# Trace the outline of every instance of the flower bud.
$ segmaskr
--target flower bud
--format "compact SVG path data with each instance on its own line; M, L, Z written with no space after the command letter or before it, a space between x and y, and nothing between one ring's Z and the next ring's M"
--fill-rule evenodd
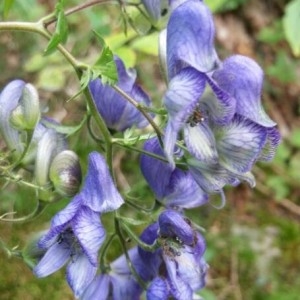
M37 91L33 85L29 84L25 84L23 88L22 93L17 106L12 112L10 116L10 122L16 129L23 130L33 130L40 118L39 98Z
M10 120L10 116L13 110L17 107L22 94L22 91L25 85L25 82L21 80L14 80L5 86L0 95L0 132L7 146L11 151L15 151L15 155L19 156L22 154L24 147L23 143L21 141L21 137L20 132L11 126Z
M51 164L50 169L49 176L51 181L55 188L56 192L63 196L70 197L74 196L78 192L81 181L81 169L78 156L72 151L68 150L64 150L55 156Z
M53 129L48 128L41 139L38 143L36 155L35 166L35 180L37 185L44 188L49 188L51 184L49 177L50 166L55 156L59 153L67 148L66 142L65 141L64 136L58 133ZM53 195L50 190L41 190L38 195L39 199L45 201L51 201Z

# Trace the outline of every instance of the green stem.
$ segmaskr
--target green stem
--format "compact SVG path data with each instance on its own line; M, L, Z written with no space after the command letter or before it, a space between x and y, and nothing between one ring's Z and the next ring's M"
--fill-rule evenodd
M106 273L105 272L107 268L105 262L105 256L107 251L113 240L116 236L118 234L114 233L109 236L109 237L102 246L101 248L101 252L99 258L99 265L101 269L102 273Z
M104 4L112 2L115 2L112 0L93 0L76 6L66 10L64 13L65 16L67 16L83 10L89 7L99 4ZM51 24L57 21L57 18L54 13L51 14L42 18L40 21L43 22L44 26L47 27Z
M163 136L163 132L161 130L157 125L149 114L143 109L143 105L142 105L136 101L129 95L116 85L113 86L113 88L129 102L139 110L142 114L148 121L156 133L159 141L162 146L163 144L161 136Z
M105 142L106 148L106 161L113 176L112 157L112 140L111 135L103 119L100 114L99 114L96 106L92 98L88 88L84 88L83 92L86 98L88 106L90 110L91 114L94 118L96 123L100 130L103 136Z
M119 221L117 217L115 215L115 227L116 233L117 233L126 258L127 263L130 270L141 287L145 290L147 289L146 283L141 279L139 275L136 271L135 268L132 263L128 253L127 249L125 245L125 241L121 230Z
M27 215L19 218L12 218L10 219L6 218L6 216L11 214L15 214L15 212L9 213L3 214L5 215L0 216L0 221L5 222L12 222L17 223L24 222L30 220L32 220L32 218L36 217L43 211L47 204L43 202L39 201L38 202L38 203L34 210L34 211Z
M150 245L141 241L130 228L128 225L123 222L121 224L122 227L128 234L139 246L140 247L146 251L151 252L152 252L159 248L159 245L155 239L155 242L151 245ZM118 219L118 223L119 225L119 221Z
M152 152L146 151L142 149L137 148L129 145L124 144L118 141L114 141L113 139L113 143L119 146L127 149L132 150L139 153L149 156L164 162L168 163L168 160L164 157L156 154Z

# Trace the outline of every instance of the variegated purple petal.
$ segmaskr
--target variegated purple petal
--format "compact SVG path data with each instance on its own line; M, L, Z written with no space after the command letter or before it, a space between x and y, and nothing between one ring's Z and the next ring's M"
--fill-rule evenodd
M208 94L203 96L201 100L201 107L208 112L209 118L212 122L217 124L222 125L228 124L233 117L235 113L236 109L236 99L225 91L220 88L211 78L207 77L207 80L214 94Z
M63 241L60 243L56 242L49 248L43 257L39 262L34 268L33 270L34 274L38 277L45 277L55 272L64 266L66 263L70 258L71 253L71 249L68 244L67 241Z
M158 274L159 270L159 266L161 265L162 261L161 254L161 250L160 248L154 251L155 252L146 251L140 247L138 247L138 253L141 259L146 266L147 264L147 272L149 272L154 277ZM142 233L140 237L141 240L145 243L149 245L152 245L158 237L158 233L159 227L157 222L154 223L149 225Z
M240 55L234 55L225 60L222 67L214 72L212 76L219 86L221 88L231 95L236 98L236 113L237 113L265 127L272 127L277 124L271 120L265 112L261 104L261 96L263 80L263 72L259 65L253 60L247 57Z
M219 193L225 185L233 181L234 180L234 176L228 172L225 168L218 164L205 164L193 158L188 158L187 162L190 171L194 179L197 183L203 190L204 192L209 193Z
M218 58L214 46L214 36L215 32L212 15L209 9L202 1L194 0L188 0L175 8L170 17L167 27L167 61L169 78L172 79L180 70L184 66L190 66L201 72L205 72L206 73L213 70L218 63Z
M76 196L64 209L60 211L52 218L51 223L51 227L49 231L40 239L39 244L38 242L39 247L44 249L49 247L53 242L53 239L59 234L64 231L64 229L68 227L69 226L72 219L73 219L80 208L81 204L81 200L80 196Z
M118 124L118 120L124 109L127 102L111 87L107 85L102 84L101 79L96 79L91 81L89 85L90 92L92 96L98 110L100 114L109 128L114 129Z
M164 142L165 153L167 158L174 169L175 166L173 158L173 153L178 133L182 128L189 117L194 111L205 88L206 76L191 68L185 68L170 81L168 89L164 98L164 101L169 114L169 120L166 128Z
M218 160L218 156L215 139L213 133L208 125L205 121L193 126L186 124L184 127L184 140L187 147L190 153L196 158L204 162L211 163L216 163Z
M88 286L91 283L95 276L97 271L97 267L93 266L90 262L88 258L82 253L72 256L70 261L67 267L66 273L67 277L67 281L74 293L76 298L80 297Z
M94 299L101 300L107 300L109 296L110 284L110 278L108 275L104 274L102 275L96 276L89 286L86 289L80 299L83 300L96 300Z
M147 295L146 293L147 300L168 300L169 298L169 290L168 285L165 279L163 279L160 277L156 277L151 283L148 288L147 291Z
M120 300L124 300L124 297L134 300L139 300L142 292L142 288L136 281L129 267L126 258L124 254L111 263L111 273L110 271L112 287L113 299ZM128 251L128 254L133 267L142 279L143 278L149 280L148 276L146 276L142 273L148 272L147 268L142 262L139 256L137 246Z
M173 171L167 191L169 190L170 192L161 202L168 208L182 208L187 209L197 207L202 205L208 202L208 195L201 189L192 176L190 172L181 170L177 168Z
M94 151L89 154L88 172L86 176L84 184L82 190L80 194L83 199L83 204L87 206L92 210L96 212L101 212L101 213L115 210L119 208L124 202L124 201L115 186L112 179L104 158L98 153Z
M228 183L233 186L237 186L239 184L243 181L247 182L251 188L254 188L256 185L256 181L254 175L250 172L241 173L235 172L230 172L235 178L232 182Z
M118 73L118 82L117 84L120 88L126 92L127 92L131 91L133 86L134 86L137 76L136 70L132 68L129 68L127 71L125 65L121 59L117 56L114 56L114 60L116 64Z
M165 261L168 274L168 280L170 288L171 295L176 299L179 300L183 300L192 299L192 296L193 292L191 288L188 283L184 282L180 276L178 274L178 268L177 259L180 255L174 259L173 257L169 257L166 255L164 255L164 261Z
M92 265L97 266L97 262L98 252L106 237L106 233L104 228L100 221L99 213L94 212L87 207L81 207L80 211L76 215L72 222L72 226L74 233L78 240L84 252Z
M168 238L168 237L173 238L178 238L179 240L185 244L190 245L194 243L194 231L182 214L173 210L168 209L168 210L163 211L159 216L158 220L159 226L159 233L161 237Z
M147 121L138 110L116 91L111 86L102 84L101 79L96 79L89 84L89 88L98 110L109 128L119 131L123 131L135 124L139 129L149 124ZM117 66L118 74L118 87L138 102L147 105L151 104L148 96L139 86L135 84L136 76L136 71L133 69L126 70L123 62L117 57L115 57L115 62Z
M277 128L273 127L271 128L267 128L267 137L266 144L265 144L259 157L258 156L258 160L263 161L270 161L274 158L275 154L277 148L280 143L281 137L280 133Z
M250 170L255 162L265 143L267 135L267 130L263 127L244 118L244 117L236 115L229 125L223 126L215 126L213 130L216 137L220 164L225 168L233 172L237 172L244 173Z
M140 166L143 175L147 181L149 185L155 194L155 196L158 200L162 200L167 194L167 188L169 184L171 175L172 173L172 169L168 163L155 158L145 154L141 155ZM148 152L153 153L164 158L164 154L161 148L157 138L152 138L148 140L144 143L143 150ZM159 181L158 178L158 173L159 175Z

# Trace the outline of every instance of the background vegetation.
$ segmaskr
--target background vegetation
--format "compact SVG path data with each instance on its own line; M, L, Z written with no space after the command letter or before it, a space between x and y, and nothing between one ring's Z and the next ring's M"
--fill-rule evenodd
M208 205L188 213L198 224L206 229L207 249L206 257L210 265L207 286L201 293L206 300L238 299L295 300L300 298L300 171L300 121L299 117L300 89L300 44L299 25L300 1L270 0L206 0L215 13L217 48L222 58L237 53L253 57L265 71L265 81L262 99L267 111L277 123L283 138L275 160L268 164L259 164L254 170L257 180L257 187L253 190L243 184L236 188L226 190L227 200L225 208L218 210ZM36 85L45 109L51 116L65 124L77 124L82 118L85 108L83 99L67 100L77 92L79 85L75 75L58 52L44 58L42 54L47 44L40 37L25 33L6 33L0 32L0 88L13 78L21 78ZM114 52L124 58L127 66L137 66L140 83L151 95L154 102L158 104L166 87L160 73L157 57L156 33L146 38L129 29L127 36L123 34L121 16L116 5L99 5L68 17L70 32L67 47L77 57L86 62L94 62L99 50L92 29L103 36ZM0 300L74 299L65 281L63 270L45 279L36 279L28 268L20 259L7 257L3 251L0 256ZM0 236L9 246L22 248L31 234L46 228L52 215L66 204L65 200L48 207L41 217L24 224L0 223ZM124 191L131 185L135 186L135 193L145 202L150 202L153 197L142 178L138 166L132 167L131 160L139 160L135 154L115 151L118 186ZM12 184L4 188L0 177L0 215L13 210L24 216L31 211L35 205L34 192ZM8 20L34 21L54 10L55 0L15 0L7 16ZM84 168L86 155L96 146L84 130L80 136L69 137L70 147L80 154ZM77 0L67 1L68 8L81 3ZM5 9L1 0L0 10ZM5 146L0 139L1 150Z

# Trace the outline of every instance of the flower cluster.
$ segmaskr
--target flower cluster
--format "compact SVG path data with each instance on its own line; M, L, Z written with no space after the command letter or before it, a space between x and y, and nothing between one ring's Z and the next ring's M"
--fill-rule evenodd
M261 105L261 94L263 79L263 73L260 67L250 58L240 55L231 56L222 62L218 57L214 45L214 27L212 15L204 3L197 0L171 1L171 15L166 30L161 34L160 45L161 61L165 62L164 69L169 82L167 91L164 97L164 103L167 109L169 117L165 130L164 143L164 153L172 168L176 170L175 161L180 161L181 155L176 146L178 137L183 136L185 157L190 173L204 193L223 193L222 189L226 184L237 185L240 181L245 180L249 182L251 186L255 186L255 181L250 171L254 163L259 160L266 161L272 159L280 139L279 133L274 122L268 117ZM159 188L152 183L150 177L150 184L155 191ZM147 173L144 162L142 166L143 174Z
M268 117L261 104L263 72L257 63L250 58L240 55L234 55L224 60L220 60L214 47L214 27L212 14L202 0L170 0L168 5L163 1L142 0L142 4L153 25L157 25L160 19L169 10L167 26L160 34L159 45L160 62L167 81L167 89L163 97L163 104L166 109L166 124L157 130L154 124L156 136L145 134L141 137L140 131L150 124L153 117L150 98L137 83L137 72L132 69L127 70L122 60L115 55L111 63L115 63L119 79L115 87L104 84L99 77L89 82L87 89L91 96L92 114L106 124L105 133L110 136L105 140L106 158L96 151L89 153L87 171L81 188L81 171L77 155L69 150L64 135L59 132L59 123L41 116L37 92L33 86L20 80L15 80L6 86L0 96L0 131L9 150L18 164L33 173L34 183L39 187L48 188L38 192L39 200L50 202L54 200L52 192L71 199L67 206L52 218L50 227L39 240L37 245L43 254L32 270L37 277L48 276L66 265L67 281L77 298L88 300L98 299L137 300L143 295L149 300L185 300L194 299L197 292L205 286L205 278L208 268L204 256L206 245L204 238L195 228L192 221L185 217L185 209L191 209L208 203L210 194L218 193L225 200L223 189L226 185L235 186L245 180L253 187L256 183L251 171L256 161L268 161L272 159L280 139L276 124ZM140 165L141 171L161 207L154 212L139 238L128 225L141 225L137 220L123 216L120 207L124 204L139 207L118 191L113 178L112 149L115 142L127 149L133 149L141 140L145 141L141 150ZM113 261L107 262L107 253L117 235L125 253ZM115 223L114 231L108 239L102 214L112 213ZM138 244L127 251L124 236L130 236ZM126 139L126 130L131 128L136 135L129 143ZM120 138L125 131L124 138Z
M47 251L41 260L34 269L34 273L39 277L44 277L55 272L68 262L67 273L67 280L69 284L74 292L76 297L80 296L96 275L98 259L98 252L105 239L105 230L100 220L101 214L110 211L116 210L123 204L123 200L113 183L104 159L98 152L92 152L89 156L89 160L88 171L82 189L64 209L56 214L52 220L50 230L39 240L39 247Z

